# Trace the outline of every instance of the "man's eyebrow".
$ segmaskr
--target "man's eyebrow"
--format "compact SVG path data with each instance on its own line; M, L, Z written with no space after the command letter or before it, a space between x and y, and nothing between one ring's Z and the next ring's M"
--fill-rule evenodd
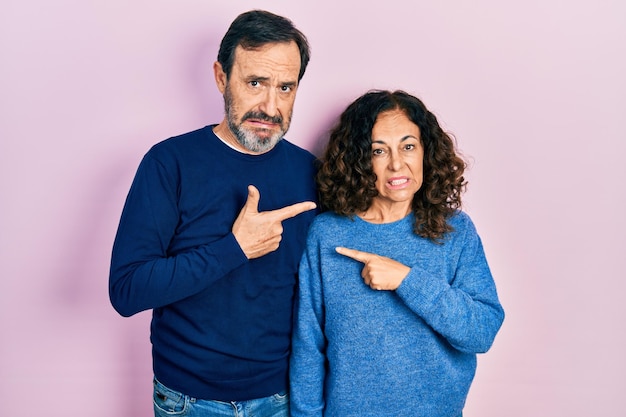
M245 79L247 81L265 81L269 80L269 77L260 76L254 75L248 75L250 76L246 76Z
M258 81L265 82L270 80L270 77L264 76L250 75L246 77L245 76L245 80L249 82L250 81ZM286 86L291 87L297 86L297 81L287 81L279 84L282 86Z

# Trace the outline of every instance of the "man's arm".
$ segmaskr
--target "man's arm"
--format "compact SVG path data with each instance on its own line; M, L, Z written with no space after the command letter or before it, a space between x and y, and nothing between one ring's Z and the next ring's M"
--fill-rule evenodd
M178 184L177 174L174 169L170 170L148 154L141 162L125 204L113 248L109 281L109 292L112 305L122 316L129 316L144 310L161 307L185 298L200 291L229 272L248 261L232 233L212 242L192 248L174 256L168 255L168 248L175 234L180 218L177 202Z
M177 202L178 182L176 172L168 172L164 166L148 155L142 161L128 196L123 212L113 250L109 285L110 299L115 309L123 316L130 316L140 311L165 306L201 291L250 259L258 258L277 249L283 235L282 221L316 207L314 202L302 202L272 211L258 212L259 192L254 186L249 186L247 201L237 217L230 233L214 241L175 255L168 255L167 251L180 220Z

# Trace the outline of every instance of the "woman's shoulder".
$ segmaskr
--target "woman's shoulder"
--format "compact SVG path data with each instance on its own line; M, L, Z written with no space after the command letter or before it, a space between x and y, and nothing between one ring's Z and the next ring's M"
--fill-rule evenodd
M448 219L448 223L453 226L456 225L462 225L470 223L472 223L470 216L465 212L461 210L456 210Z
M313 223L314 226L323 228L343 224L351 220L349 217L341 215L331 211L324 211L316 216Z
M328 236L331 234L337 235L345 232L348 225L353 223L355 219L329 211L325 211L317 215L314 219L309 231L310 235L317 235Z
M470 235L477 234L475 226L469 214L461 210L457 210L447 219L448 223L454 230L450 233L454 236L465 236L469 233Z

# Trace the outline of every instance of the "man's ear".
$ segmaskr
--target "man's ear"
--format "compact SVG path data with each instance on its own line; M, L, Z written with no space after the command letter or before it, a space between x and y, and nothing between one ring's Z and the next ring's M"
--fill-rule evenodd
M215 79L217 87L222 94L224 94L227 82L227 76L225 72L223 71L222 66L219 62L215 61L213 66Z

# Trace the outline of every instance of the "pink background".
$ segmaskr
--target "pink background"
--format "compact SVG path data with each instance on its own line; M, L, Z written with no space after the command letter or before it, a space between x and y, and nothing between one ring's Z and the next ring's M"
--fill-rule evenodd
M626 4L619 0L431 1L386 0L381 2L322 0L304 3L285 1L129 0L3 0L0 15L0 413L4 416L151 416L151 379L148 311L124 320L109 305L107 289L109 255L124 199L142 154L155 142L221 120L223 105L210 70L221 38L234 16L256 6L289 16L308 36L314 52L299 92L289 139L319 154L326 131L346 104L369 88L401 88L421 97L459 141L460 148L472 161L465 207L481 232L507 317L490 353L479 357L479 369L466 407L466 417L623 416L626 367L625 238L625 188Z

